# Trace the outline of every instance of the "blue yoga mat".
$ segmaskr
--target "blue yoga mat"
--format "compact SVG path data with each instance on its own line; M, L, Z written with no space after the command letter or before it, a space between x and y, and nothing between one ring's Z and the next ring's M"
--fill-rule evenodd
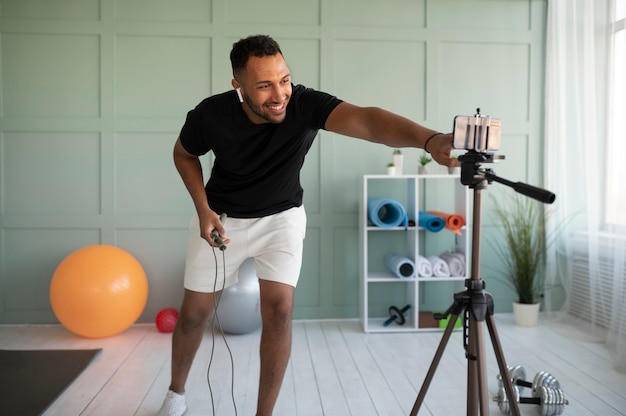
M368 215L369 219L374 225L385 228L390 228L402 226L407 227L408 225L408 219L406 211L402 204L394 200L388 199L370 199L368 202Z
M445 226L445 222L443 218L424 212L420 211L418 217L418 225L429 231L433 232L437 232L442 230Z

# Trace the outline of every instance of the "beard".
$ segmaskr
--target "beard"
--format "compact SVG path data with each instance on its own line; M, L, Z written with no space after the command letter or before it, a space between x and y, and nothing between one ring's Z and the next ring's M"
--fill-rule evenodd
M283 122L285 118L286 114L286 110L279 115L275 115L270 112L264 111L263 105L257 105L252 101L248 95L244 93L244 104L257 116L269 123L278 124Z

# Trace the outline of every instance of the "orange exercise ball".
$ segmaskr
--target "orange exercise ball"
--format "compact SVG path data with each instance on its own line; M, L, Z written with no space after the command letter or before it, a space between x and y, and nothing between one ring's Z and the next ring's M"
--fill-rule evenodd
M70 331L81 336L92 338L107 337L125 331L138 319L146 305L148 293L148 282L142 266L131 254L117 247L106 245L94 245L82 248L68 255L59 265L55 271L50 284L50 297L52 308L58 320Z

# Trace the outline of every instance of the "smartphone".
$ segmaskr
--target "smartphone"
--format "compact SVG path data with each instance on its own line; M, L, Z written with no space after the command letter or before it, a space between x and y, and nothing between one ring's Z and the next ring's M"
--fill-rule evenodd
M454 118L453 137L453 148L458 149L473 150L477 152L484 153L498 150L500 146L501 136L501 120L492 118L488 116L474 115L476 116L457 116Z

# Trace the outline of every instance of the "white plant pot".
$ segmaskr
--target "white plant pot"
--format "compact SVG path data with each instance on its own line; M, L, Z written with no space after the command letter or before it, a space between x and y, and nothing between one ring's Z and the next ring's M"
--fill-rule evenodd
M540 303L530 304L524 304L513 302L513 309L515 321L516 325L524 327L532 327L536 325L538 318L539 311L540 307Z
M428 172L426 166L420 165L418 167L418 174L427 174Z
M396 168L396 175L402 175L403 173L403 155L401 154L393 154L392 162L393 162Z
M392 176L396 175L396 167L394 166L388 166L387 169L387 174Z

